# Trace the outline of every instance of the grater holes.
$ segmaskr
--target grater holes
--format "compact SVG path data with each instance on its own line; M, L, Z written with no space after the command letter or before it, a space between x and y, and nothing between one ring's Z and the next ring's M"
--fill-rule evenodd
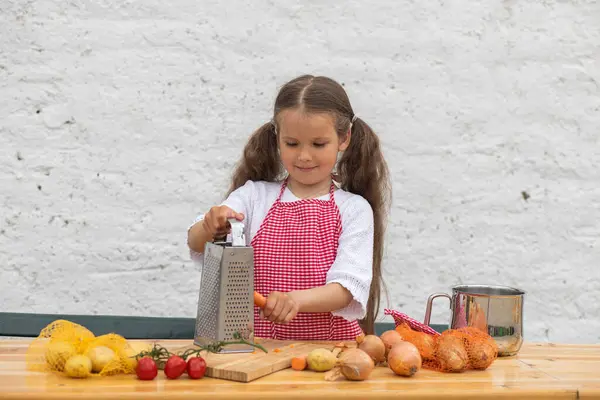
M254 315L251 288L249 283L251 276L251 270L245 262L230 261L228 264L227 274L226 297L226 305L224 330L225 336L232 337L234 333L246 331L249 324L253 323Z
M217 328L217 319L215 316L215 310L218 308L219 294L220 258L216 257L208 256L202 269L202 276L200 297L198 307L198 315L196 328L199 336L215 336Z

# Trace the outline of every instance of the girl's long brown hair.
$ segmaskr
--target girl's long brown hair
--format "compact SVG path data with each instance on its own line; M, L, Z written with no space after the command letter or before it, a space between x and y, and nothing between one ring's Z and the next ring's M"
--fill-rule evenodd
M352 122L355 115L346 92L340 84L329 78L320 76L304 75L290 81L281 88L276 98L272 121L267 122L255 131L243 151L243 156L234 172L228 194L245 184L247 180L276 182L282 179L284 172L279 159L276 129L278 113L285 109L298 109L308 113L329 113L335 117L337 133L343 140L351 127L351 138L349 146L343 154L338 163L336 180L338 180L342 189L362 196L370 203L374 215L373 279L371 284L366 316L360 323L367 334L373 333L375 321L378 314L383 284L381 267L383 255L384 236L391 195L391 188L387 165L382 154L379 138L365 121L359 118Z

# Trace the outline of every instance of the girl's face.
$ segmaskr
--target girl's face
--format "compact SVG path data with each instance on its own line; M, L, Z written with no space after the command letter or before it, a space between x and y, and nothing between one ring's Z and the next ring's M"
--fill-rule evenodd
M297 110L283 110L278 117L278 140L281 160L291 179L305 186L312 186L325 183L329 184L332 171L336 163L338 153L347 149L350 139L350 134L341 141L335 129L335 122L334 117L326 113L310 114Z

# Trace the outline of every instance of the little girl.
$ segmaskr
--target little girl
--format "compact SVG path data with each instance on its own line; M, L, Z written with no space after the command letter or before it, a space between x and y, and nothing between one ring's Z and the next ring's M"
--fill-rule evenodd
M387 166L382 154L378 137L365 122L356 116L342 86L330 78L306 75L294 79L283 86L277 96L272 120L260 127L251 137L244 150L242 159L234 173L232 183L226 201L198 217L188 231L188 243L193 259L200 260L205 244L228 233L228 217L244 221L246 238L254 250L254 289L268 299L262 312L255 306L254 332L257 337L287 340L352 340L361 333L372 333L380 299L383 237L390 194Z

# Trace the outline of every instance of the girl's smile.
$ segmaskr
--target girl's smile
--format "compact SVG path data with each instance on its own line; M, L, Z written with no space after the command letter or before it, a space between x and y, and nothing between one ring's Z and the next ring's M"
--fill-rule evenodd
M296 169L300 170L302 172L310 172L316 169L317 168L316 166L312 167L304 167L296 166Z

